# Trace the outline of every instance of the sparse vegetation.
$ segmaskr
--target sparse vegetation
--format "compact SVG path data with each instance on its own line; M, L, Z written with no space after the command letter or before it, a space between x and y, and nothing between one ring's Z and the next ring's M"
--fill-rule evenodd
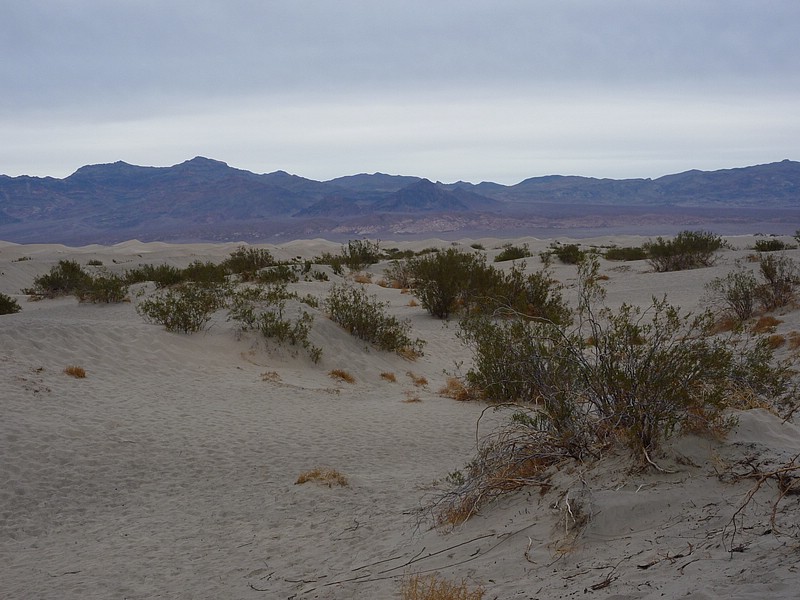
M224 294L220 289L188 283L184 283L161 292L140 302L136 307L137 312L147 321L163 325L168 331L189 333L193 333L204 329L214 312L222 307L224 303Z
M128 297L128 285L123 278L115 274L108 274L104 273L90 279L84 287L76 293L80 302L103 303L115 303L122 302Z
M367 240L350 240L346 245L342 247L342 257L343 263L352 272L360 271L369 265L379 262L382 257L379 242Z
M460 401L466 401L474 399L475 396L471 393L470 389L457 377L448 377L445 385L438 391L439 395Z
M381 379L382 379L391 383L395 383L397 381L396 376L394 373L390 372L382 372L380 375Z
M582 250L578 244L559 244L557 243L552 245L550 252L558 258L561 263L568 264L578 264L586 257L586 251Z
M795 248L795 246L789 244L778 238L773 238L765 239L757 239L752 249L758 252L775 252Z
M423 387L428 385L428 381L426 377L417 375L411 371L407 371L407 375L411 380L414 385L418 387Z
M78 294L90 284L91 276L85 272L79 263L73 260L60 260L57 265L53 266L47 274L35 277L32 288L24 291L36 298L54 298L60 296Z
M740 323L745 321L753 315L756 307L758 283L753 271L738 264L736 269L725 276L716 278L706 285L707 295L707 301L713 305L721 306L724 312L736 318Z
M797 285L800 285L800 272L795 262L790 257L783 255L768 254L761 255L759 263L760 273L765 283L758 288L758 298L765 310L772 310L789 305L795 298Z
M706 231L681 231L674 239L666 240L659 236L656 240L647 242L642 246L648 257L648 261L656 272L664 272L698 268L711 266L715 260L715 253L726 246L721 237Z
M220 265L230 273L238 275L242 281L250 281L255 279L256 275L261 269L275 265L275 260L271 253L265 249L244 246L240 246Z
M647 254L643 248L639 247L611 247L606 250L604 255L607 260L622 261L628 261L643 260L647 258Z

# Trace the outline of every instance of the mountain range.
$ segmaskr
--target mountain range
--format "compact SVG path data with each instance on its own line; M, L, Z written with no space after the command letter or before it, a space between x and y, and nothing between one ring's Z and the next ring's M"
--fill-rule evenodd
M200 156L170 167L144 167L121 162L84 166L64 179L0 175L0 239L8 241L77 244L120 242L129 239L176 241L279 241L294 238L323 237L334 239L361 236L373 237L499 235L511 234L588 235L600 230L652 234L688 227L716 228L721 233L754 232L760 227L777 233L792 232L800 225L800 163L788 160L769 164L707 172L694 170L653 179L601 179L572 176L534 177L510 186L489 182L474 184L462 181L446 184L418 177L363 173L320 182L281 171L260 175Z

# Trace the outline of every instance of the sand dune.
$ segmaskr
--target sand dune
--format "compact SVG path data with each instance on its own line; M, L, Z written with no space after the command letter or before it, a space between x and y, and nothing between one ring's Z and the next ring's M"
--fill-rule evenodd
M796 598L798 581L798 496L786 496L778 516L783 534L773 531L770 518L777 490L767 482L739 518L734 538L730 521L755 481L720 478L719 473L748 459L776 468L800 453L800 428L762 409L742 412L738 426L723 440L690 436L672 440L659 459L677 473L634 470L624 452L590 468L567 467L554 476L552 490L542 495L537 489L510 495L449 533L431 528L419 509L445 486L444 477L469 461L475 448L476 422L486 405L453 401L437 394L449 375L467 367L470 355L455 337L456 326L431 318L400 291L368 284L368 291L391 303L392 313L412 320L414 335L426 340L425 356L414 362L367 347L318 313L311 340L325 351L320 365L237 333L220 312L205 333L177 335L142 321L131 302L108 306L81 304L72 298L30 302L20 291L61 259L100 260L112 272L149 262L184 266L195 260L222 260L237 244L176 245L130 241L111 247L0 244L0 291L17 298L24 310L0 318L0 597L11 598L399 598L399 580L411 573L433 572L486 587L486 598L567 598L589 595L610 599L696 598ZM742 235L712 268L660 274L650 272L646 263L602 263L610 304L647 303L655 293L690 311L703 305L703 286L747 254L753 238ZM340 246L321 239L269 247L278 258L311 257ZM318 466L337 469L349 478L349 486L295 485L298 474ZM580 535L570 536L563 498L580 498L591 515ZM583 245L639 245L645 237L581 239ZM555 275L574 296L575 266L554 265ZM800 310L782 313L779 332L800 331ZM297 283L298 292L324 296L330 283ZM463 247L480 241L493 257L505 239L461 240ZM333 381L326 373L340 367L357 378L354 384ZM417 249L451 242L431 241L382 245ZM62 372L69 364L84 367L87 377L79 380ZM549 240L527 239L533 253L548 247ZM501 421L505 415L490 413L482 428ZM396 374L396 383L380 378L383 371ZM427 378L427 385L415 385L411 375Z

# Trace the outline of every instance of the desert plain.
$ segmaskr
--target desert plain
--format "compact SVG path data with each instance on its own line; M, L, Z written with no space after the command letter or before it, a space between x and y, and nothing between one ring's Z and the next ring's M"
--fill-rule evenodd
M478 440L509 417L482 401L457 401L439 393L450 377L464 376L472 355L457 337L458 323L431 318L410 293L378 285L387 262L367 267L373 283L357 284L389 304L391 314L411 322L413 335L426 341L423 356L413 360L374 348L348 334L317 308L310 340L323 351L320 363L236 331L221 310L202 333L180 334L146 321L134 310L146 283L132 288L129 301L116 304L79 303L73 296L33 301L20 291L61 260L96 261L112 273L149 263L184 267L194 260L222 261L240 244L172 244L131 241L111 246L22 245L0 242L0 292L17 299L22 312L0 317L0 598L186 598L401 599L401 584L415 574L432 574L484 590L484 599L547 600L584 597L621 600L668 598L731 599L797 598L800 587L800 495L782 497L777 482L746 476L756 465L763 473L789 463L800 454L800 430L795 421L762 407L737 412L738 424L723 437L688 435L672 438L654 458L664 471L644 466L623 449L593 463L567 465L554 472L549 489L523 489L486 506L465 523L451 528L435 527L426 508L448 488L447 476L472 460ZM648 304L654 294L689 312L706 308L705 285L751 254L754 236L733 236L712 267L667 273L654 273L646 261L599 262L608 305ZM404 249L483 245L491 262L505 243L529 244L528 271L542 268L537 255L552 239L480 239L381 242ZM322 239L263 246L279 259L309 259L341 247ZM347 485L296 482L301 474L316 468L334 469L347 477ZM552 270L570 304L575 304L576 266L553 263ZM639 246L647 236L607 236L577 240L582 247ZM773 333L788 337L800 330L800 310L791 306L774 315L780 320ZM323 299L331 284L353 276L329 274L329 281L300 281L290 288ZM579 499L588 517L578 532L570 527L570 499ZM797 362L798 350L784 344L777 356ZM334 368L351 373L354 384L330 378ZM64 373L69 365L85 369L85 379ZM800 262L798 249L785 254Z

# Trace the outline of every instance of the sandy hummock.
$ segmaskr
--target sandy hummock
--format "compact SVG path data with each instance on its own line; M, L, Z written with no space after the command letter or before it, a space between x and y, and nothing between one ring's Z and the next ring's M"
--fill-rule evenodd
M79 304L73 297L31 302L20 291L61 259L98 260L115 272L144 263L188 264L194 260L223 260L238 245L172 245L134 241L110 247L0 244L0 291L18 298L23 312L0 317L0 594L1 598L399 598L402 579L416 573L433 573L487 589L485 598L728 599L797 598L800 585L799 496L787 496L780 502L775 529L770 520L778 489L767 480L735 521L731 521L757 480L729 476L747 472L746 464L779 467L800 452L800 428L761 408L739 414L739 425L724 439L685 437L670 443L656 459L673 474L637 469L623 451L594 466L563 468L544 494L538 488L508 496L452 531L435 530L421 509L447 487L445 477L470 461L478 436L506 418L490 411L475 429L486 404L451 400L438 393L450 375L465 373L471 356L456 338L457 324L432 319L403 292L366 283L368 292L390 302L393 314L412 320L415 336L426 339L425 355L415 362L367 347L317 312L311 341L324 349L321 364L236 333L221 311L206 332L183 336L144 322L134 309L139 297L118 305ZM609 304L648 303L654 293L688 310L703 306L704 285L746 256L754 238L740 237L712 269L654 274L645 262L601 263ZM312 257L340 246L320 239L267 247L279 258ZM338 470L349 485L295 484L299 475L317 467ZM799 310L779 316L778 334L800 330ZM582 245L640 245L644 237L581 240ZM300 294L325 295L332 281L294 284ZM575 266L554 265L556 277L574 293ZM587 520L579 532L572 528L568 508L580 506ZM505 239L462 240L464 248L478 240L492 257ZM344 369L357 380L352 385L328 377L330 369ZM383 243L417 249L451 242ZM547 240L523 239L535 254L549 245ZM85 369L85 379L65 374L68 365ZM376 282L386 265L370 267Z

